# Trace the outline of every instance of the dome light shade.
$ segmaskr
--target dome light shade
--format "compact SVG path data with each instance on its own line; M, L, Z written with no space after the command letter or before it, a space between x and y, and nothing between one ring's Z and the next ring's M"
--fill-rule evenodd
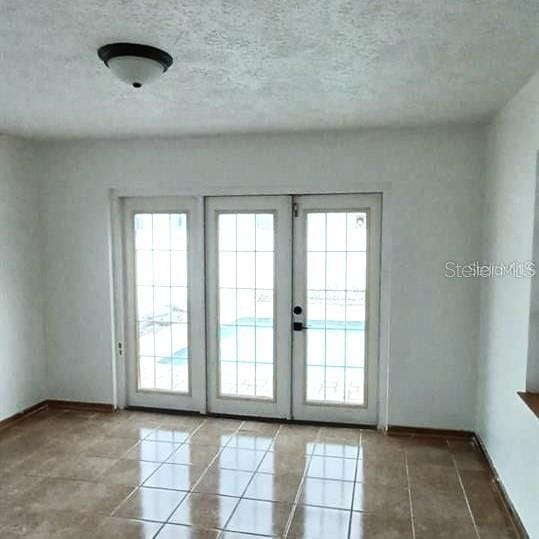
M103 46L98 49L98 56L110 69L119 79L129 84L135 88L140 88L144 85L156 79L167 70L172 65L173 61L172 57L166 52L152 46L128 43L114 43Z

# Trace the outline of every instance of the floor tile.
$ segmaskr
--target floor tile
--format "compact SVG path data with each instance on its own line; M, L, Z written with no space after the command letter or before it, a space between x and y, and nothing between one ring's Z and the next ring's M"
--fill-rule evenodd
M185 442L193 445L212 446L226 446L231 439L234 432L225 431L225 432L215 429L205 429L201 428L191 435L191 437Z
M244 496L248 498L271 501L292 503L294 500L298 491L302 477L300 474L278 474L280 475L261 473L256 473L253 478Z
M130 487L119 485L107 485L102 483L82 482L74 497L75 506L82 511L107 515L111 514L115 508L119 506L134 490Z
M120 459L110 468L107 471L101 479L104 483L124 485L135 487L139 486L154 472L158 469L160 463L124 459Z
M411 486L411 495L414 518L419 522L435 519L440 521L465 520L471 517L463 493L456 494L428 486Z
M192 493L188 495L170 518L170 522L209 529L219 529L223 528L231 515L239 500L236 498L211 494Z
M427 520L415 521L415 535L416 539L430 539L434 538L445 539L477 539L477 534L471 518L460 521L456 520L450 521Z
M511 523L507 512L502 503L500 496L496 491L491 476L488 472L464 470L460 473L468 501L475 521L478 526L497 526L502 529L509 527Z
M202 475L204 468L192 466L176 464L170 464L166 463L162 465L145 481L144 486L167 489L184 490L189 491Z
M347 539L351 512L347 511L335 509L306 506L297 506L292 522L288 536L297 539ZM352 537L361 537L359 534Z
M291 538L328 539L371 537L407 539L411 534L410 503L412 499L416 539L445 538L505 539L517 537L478 447L469 440L386 435L374 430L307 426L255 421L241 421L185 415L125 411L109 414L51 410L37 414L0 434L0 538L109 539L139 537L177 537L233 539L254 539L289 532ZM468 503L478 524L475 529ZM182 522L166 522L173 515Z
M329 427L323 427L319 429L317 441L322 442L332 442L344 444L357 445L360 443L361 430L357 428Z
M213 465L223 468L247 471L255 471L265 455L264 451L245 449L226 446L221 452L215 461Z
M143 440L125 454L123 458L128 459L141 460L155 462L165 462L179 446L171 442L160 442L148 440Z
M47 476L70 479L91 480L96 481L111 468L118 460L105 457L98 457L75 455L68 458L63 458L52 466L47 472Z
M284 474L288 473L299 474L303 474L306 468L308 467L311 457L303 455L302 453L297 454L292 452L291 453L282 451L271 451L266 453L266 454L262 461L258 470L260 472L276 474Z
M479 535L481 539L516 539L520 536L516 532L513 527L489 526L479 526L478 529Z
M126 518L149 520L161 522L165 522L188 493L182 491L158 489L142 487L137 490L116 509L114 516Z
M356 459L359 454L359 444L349 443L341 443L326 441L324 442L317 442L314 447L313 455L318 456L332 457Z
M353 512L350 527L350 538L357 538L380 539L412 539L413 536L411 518L397 518L389 516ZM431 539L437 538L439 536L432 536Z
M412 445L406 448L407 459L408 465L433 465L454 467L453 457L448 448L447 445L440 445L434 446L426 444L420 445Z
M248 433L244 431L239 431L238 433L233 435L228 442L227 447L234 447L243 449L258 450L265 451L269 449L273 440L273 436L266 436L253 433Z
M401 486L397 487L366 483L356 483L355 485L353 505L352 506L353 510L386 515L394 517L410 517L410 501L408 488Z
M313 456L306 473L308 477L327 479L333 479L343 481L354 481L356 472L356 461L351 459L347 459L332 457Z
M252 472L236 470L228 470L211 466L202 476L199 483L193 489L198 492L213 494L218 494L230 496L241 496L245 490L253 474Z
M95 529L95 539L153 539L161 527L162 523L144 521L114 517L108 517L102 521L100 525Z
M417 486L436 488L457 493L462 493L462 490L456 468L454 467L434 465L408 465L409 480L412 487Z
M158 428L150 433L145 439L150 440L162 442L172 442L176 444L184 443L190 435L190 432L186 430L180 430L166 429Z
M113 425L109 426L106 430L107 435L113 437L122 438L126 438L131 439L137 441L145 439L149 435L154 431L154 429L136 425L122 424L117 425Z
M368 484L398 487L408 487L408 478L406 468L404 461L387 459L377 459L373 460L365 459L358 459L356 473L356 481Z
M71 511L47 511L38 513L28 512L24 515L24 521L15 522L3 528L0 532L2 538L15 537L24 537L32 539L59 538L76 538L80 537L85 539L96 536L95 532L103 516L88 513Z
M251 421L244 421L239 428L238 433L242 433L246 432L250 433L254 433L265 436L273 437L278 431L281 425L275 422Z
M219 535L219 530L210 530L175 524L166 524L157 536L157 539L216 539Z
M207 466L216 456L222 448L218 446L202 446L187 444L183 444L167 459L167 462L178 464L183 464L199 466Z
M132 448L138 443L134 440L122 438L106 438L97 440L87 448L86 453L87 455L108 457L113 458L121 458Z
M254 534L274 536L281 536L284 532L292 506L288 504L257 500L242 499L233 514L230 520L226 525L227 530Z
M129 487L117 485L107 485L100 483L49 478L36 482L35 489L28 494L26 505L29 510L44 511L80 511L99 514L109 514L134 490Z
M354 490L354 483L350 482L321 479L306 477L304 481L298 504L320 506L341 509L351 510Z

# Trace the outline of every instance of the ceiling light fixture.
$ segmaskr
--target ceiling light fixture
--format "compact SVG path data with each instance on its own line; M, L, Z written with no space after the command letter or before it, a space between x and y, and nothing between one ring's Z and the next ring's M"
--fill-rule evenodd
M140 88L144 85L156 79L162 74L167 71L173 62L172 57L166 52L162 50L151 46L131 43L114 43L105 45L99 48L97 52L99 57L112 72L121 80L129 84L135 88Z

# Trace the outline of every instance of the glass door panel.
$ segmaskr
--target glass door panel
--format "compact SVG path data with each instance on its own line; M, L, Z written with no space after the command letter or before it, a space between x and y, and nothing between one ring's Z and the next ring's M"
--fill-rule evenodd
M204 359L199 346L191 347L192 336L198 336L197 328L191 322L203 319L202 300L202 285L191 267L196 263L200 264L200 250L192 240L198 236L196 228L201 226L201 202L194 199L150 199L127 199L125 203L126 250L129 312L127 332L129 336L128 395L129 404L172 408L199 409L204 403L202 380L195 366L200 367ZM198 301L193 303L195 295ZM194 313L190 308L194 304Z
M237 396L274 399L274 356L273 352L274 330L274 290L273 286L274 266L273 238L274 232L274 213L218 213L218 244L219 258L218 265L219 323L219 394L223 396Z
M366 250L367 212L336 212L306 211L307 253L307 301L305 310L306 344L306 368L307 372L306 401L311 402L363 405L365 400L364 373L365 342L364 337L365 323Z
M298 418L341 421L376 422L377 356L378 263L379 201L375 195L331 196L319 195L294 198L297 216L294 222L294 272L295 276L294 305L303 312L295 319L302 325L294 334L294 368L296 384L294 390L294 415Z
M289 379L278 375L289 369L287 345L290 341L290 225L290 197L216 197L208 199L206 212L208 277L207 290L210 361L210 375L209 396L212 411L231 413L278 415L284 417L289 414ZM280 318L275 317L280 310Z

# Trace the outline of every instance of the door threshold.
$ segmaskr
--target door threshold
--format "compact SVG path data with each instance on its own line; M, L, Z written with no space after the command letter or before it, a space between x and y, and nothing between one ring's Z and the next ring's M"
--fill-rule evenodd
M126 406L126 410L131 411L135 411L151 413L159 413L173 415L177 415L200 416L206 418L212 418L233 419L247 421L256 421L268 423L278 423L296 425L325 427L348 428L355 428L369 430L377 430L377 425L350 423L304 420L289 418L280 418L253 416L248 415L216 413L210 412L204 413L191 410L176 410L164 408L133 406Z

